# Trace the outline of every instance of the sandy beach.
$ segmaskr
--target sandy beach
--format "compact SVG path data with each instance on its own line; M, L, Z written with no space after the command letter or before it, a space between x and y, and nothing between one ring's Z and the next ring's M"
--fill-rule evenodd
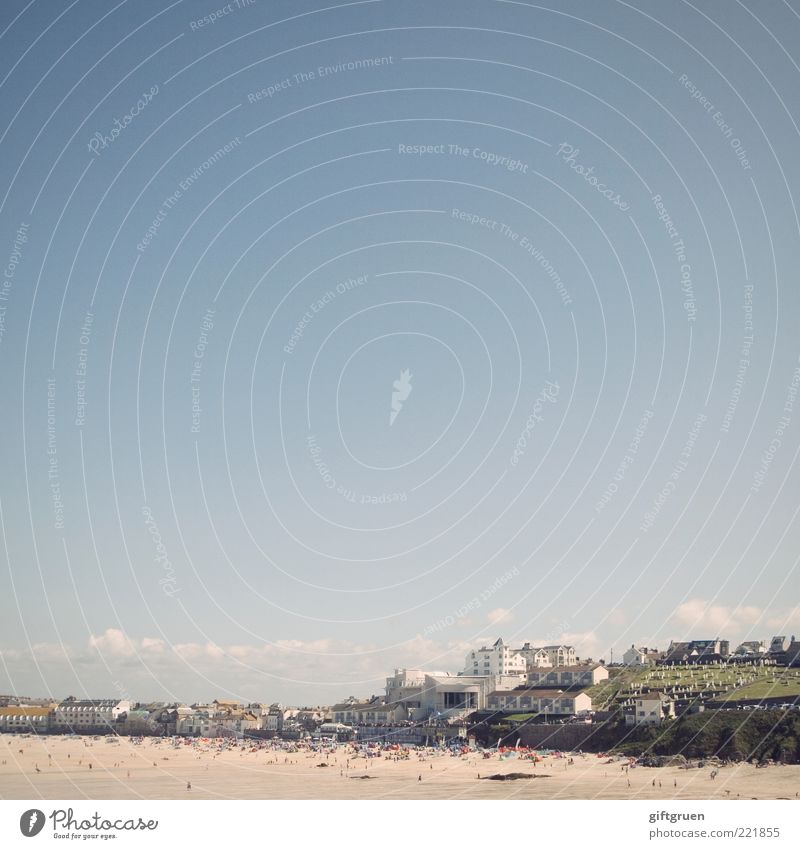
M268 750L229 744L223 749L216 741L173 744L171 740L148 738L137 744L125 737L108 743L103 737L30 736L2 735L0 739L0 798L5 799L577 799L796 799L800 790L800 766L772 765L761 769L749 764L686 769L674 767L627 767L628 759L588 754L550 753L535 761L524 757L476 752L458 755L430 750L401 753L383 752L380 757L355 756L352 749L342 747L328 752ZM537 777L503 781L487 780L489 775L520 773Z

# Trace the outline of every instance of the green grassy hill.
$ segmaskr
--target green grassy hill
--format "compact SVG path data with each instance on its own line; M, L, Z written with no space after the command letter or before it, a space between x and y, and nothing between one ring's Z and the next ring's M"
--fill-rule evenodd
M618 706L622 700L640 688L659 689L680 688L685 691L697 691L712 690L720 693L715 699L734 702L741 700L784 697L789 701L800 695L800 669L788 669L772 667L761 667L721 666L712 665L691 667L618 668L609 670L609 679L586 690L592 699L595 710L610 710Z
M659 727L640 727L630 730L623 741L614 747L618 751L638 755L644 754L667 755L681 754L688 758L717 756L724 759L741 760L762 760L771 759L795 764L800 758L800 716L796 712L768 711L740 712L708 712L680 718Z

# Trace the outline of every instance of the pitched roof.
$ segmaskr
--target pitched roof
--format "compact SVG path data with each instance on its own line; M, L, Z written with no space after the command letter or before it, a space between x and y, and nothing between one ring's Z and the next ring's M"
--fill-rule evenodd
M601 663L592 663L590 664L583 664L567 665L548 667L538 667L530 670L529 674L535 674L548 675L552 673L565 672L583 672L592 671L598 668L605 668Z
M16 706L0 708L0 716L15 716L19 715L34 716L45 716L50 713L50 709L45 707L28 706L22 705L24 706Z
M518 690L511 690L495 691L489 694L487 698L498 697L511 697L515 698L522 697L528 697L537 699L560 698L574 698L580 695L584 695L583 691L578 692L553 689L530 689Z
M661 701L671 701L673 697L659 690L651 690L645 693L634 695L631 697L637 700L653 700L657 699Z

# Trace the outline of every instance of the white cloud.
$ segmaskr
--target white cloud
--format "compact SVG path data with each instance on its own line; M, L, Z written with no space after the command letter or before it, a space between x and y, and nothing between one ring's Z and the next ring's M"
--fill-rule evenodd
M620 627L626 624L627 620L627 616L624 610L618 608L610 611L606 617L609 624Z
M800 632L800 607L795 607L784 613L772 615L767 620L767 625L771 628L776 629L778 633L789 632L797 633Z
M762 623L765 614L761 608L754 606L739 606L733 607L713 604L702 599L694 598L682 604L675 610L674 617L675 621L685 627L687 635L702 630L708 631L711 636L724 636L730 633L740 634L756 624Z
M98 636L92 635L89 639L89 647L98 651L101 655L112 658L117 657L131 657L136 654L137 648L133 643L120 629L108 628L102 635Z
M152 674L167 677L174 672L193 672L214 679L235 675L243 678L249 674L258 673L274 680L312 685L359 684L382 687L383 679L397 666L458 670L462 668L464 654L471 648L468 641L456 639L442 644L419 636L400 645L389 648L343 640L282 640L269 644L236 644L222 645L211 642L190 642L169 644L162 639L150 637L139 639L131 638L119 629L109 628L99 635L90 636L88 643L89 652L84 652L84 662L92 662L99 652L107 663L123 661L128 669L139 660Z
M584 632L567 632L562 635L557 642L564 645L570 645L574 646L579 657L592 657L596 659L603 653L604 649L597 635L594 631L588 631Z
M512 621L514 617L513 613L505 608L499 607L492 610L487 613L487 621L491 624L495 624L500 622L507 623Z

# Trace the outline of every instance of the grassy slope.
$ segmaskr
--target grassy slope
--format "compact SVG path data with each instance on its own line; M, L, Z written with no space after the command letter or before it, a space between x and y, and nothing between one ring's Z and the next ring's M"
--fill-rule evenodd
M592 697L594 710L606 710L614 707L625 694L635 687L642 686L653 688L684 686L697 690L709 685L731 687L729 691L719 696L721 700L732 701L784 696L790 698L800 695L800 670L769 667L763 668L749 668L702 666L693 668L679 667L658 667L654 669L613 669L608 680L590 688L586 692Z

